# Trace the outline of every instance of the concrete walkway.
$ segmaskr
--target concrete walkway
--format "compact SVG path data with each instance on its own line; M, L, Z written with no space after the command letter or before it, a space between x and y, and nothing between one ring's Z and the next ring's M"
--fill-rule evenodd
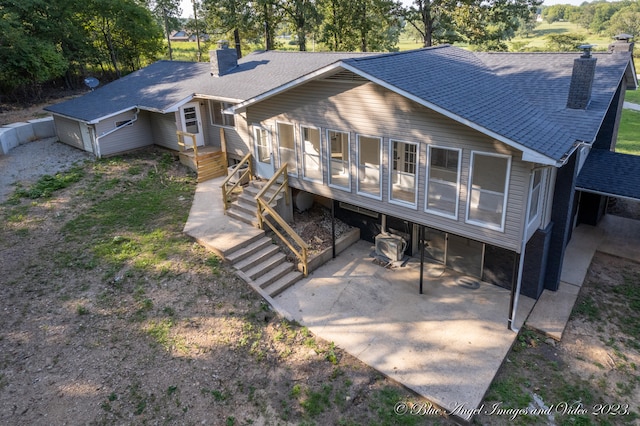
M561 280L558 291L544 291L539 299L526 323L530 327L539 331L557 340L561 340L563 333L595 252L598 251L640 263L640 221L633 220L606 214L597 227L581 225L574 229L571 239L566 249L561 276Z
M468 279L439 265L427 264L423 294L418 294L419 262L410 260L405 267L391 270L375 264L371 256L374 247L369 243L360 241L292 287L273 299L266 297L276 311L286 318L297 320L322 339L333 342L349 353L461 419L468 420L479 405L517 335L507 327L510 293L501 287ZM515 326L520 327L524 323L560 340L595 250L640 259L640 223L607 215L598 228L582 225L575 229L565 255L560 288L557 292L545 291L538 301L521 296ZM263 231L230 219L224 215L220 188L221 178L199 183L184 232L221 256L241 241Z
M640 111L640 105L634 103L628 102L625 101L623 104L623 108L625 109L629 109L637 111Z

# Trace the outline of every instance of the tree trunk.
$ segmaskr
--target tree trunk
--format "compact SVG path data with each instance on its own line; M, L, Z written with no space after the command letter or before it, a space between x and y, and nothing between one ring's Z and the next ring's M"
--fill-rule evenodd
M233 32L234 36L235 47L237 54L237 59L242 59L241 42L238 28L235 28Z

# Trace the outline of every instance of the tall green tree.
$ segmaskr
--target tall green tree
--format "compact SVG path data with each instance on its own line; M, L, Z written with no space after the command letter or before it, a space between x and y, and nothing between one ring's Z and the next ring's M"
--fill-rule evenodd
M276 5L285 13L285 20L288 21L295 32L298 45L300 51L307 51L307 34L311 32L316 28L320 21L321 17L316 4L315 0L281 0Z
M94 0L88 2L83 14L85 18L85 28L92 38L92 42L98 52L98 63L103 66L105 62L109 63L117 77L121 77L123 65L132 71L155 59L157 55L162 49L162 31L148 9L132 0Z
M609 34L613 36L619 34L628 34L635 35L636 37L640 36L640 3L635 3L637 4L624 8L617 12L612 16L610 21L611 23L608 29Z
M318 4L324 17L320 32L320 40L328 46L330 50L339 51L379 51L392 50L396 48L401 28L399 11L399 5L391 0L354 0L350 1L338 0L324 0Z
M541 4L541 0L414 0L412 6L402 9L401 13L408 23L421 33L424 47L444 42L466 41L473 45L491 49L502 49L507 48L502 41L513 36L519 25L519 19L527 19L534 10Z
M238 58L242 57L242 37L249 38L253 38L258 37L258 32L255 28L255 15L250 3L242 0L203 0L202 5L204 15L203 18L206 24L207 32L217 36L225 36L230 33L233 37L235 46L237 52Z

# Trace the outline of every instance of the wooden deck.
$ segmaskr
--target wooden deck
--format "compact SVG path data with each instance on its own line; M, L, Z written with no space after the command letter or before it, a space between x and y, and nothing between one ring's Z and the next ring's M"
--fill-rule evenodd
M227 172L227 164L226 153L217 148L209 146L198 147L197 158L193 149L186 150L179 153L181 163L197 172L198 182L202 182L211 179L222 176L226 176Z

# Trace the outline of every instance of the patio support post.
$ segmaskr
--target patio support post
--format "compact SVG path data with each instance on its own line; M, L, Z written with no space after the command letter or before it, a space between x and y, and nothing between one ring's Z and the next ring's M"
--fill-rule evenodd
M421 226L420 231L420 237L419 239L421 247L420 246L421 251L420 272L420 287L419 294L423 294L423 283L424 261L425 246L424 239L424 225L419 225Z
M331 220L332 230L332 258L336 259L336 245L335 224L335 200L332 200L331 207L331 214L332 222Z

